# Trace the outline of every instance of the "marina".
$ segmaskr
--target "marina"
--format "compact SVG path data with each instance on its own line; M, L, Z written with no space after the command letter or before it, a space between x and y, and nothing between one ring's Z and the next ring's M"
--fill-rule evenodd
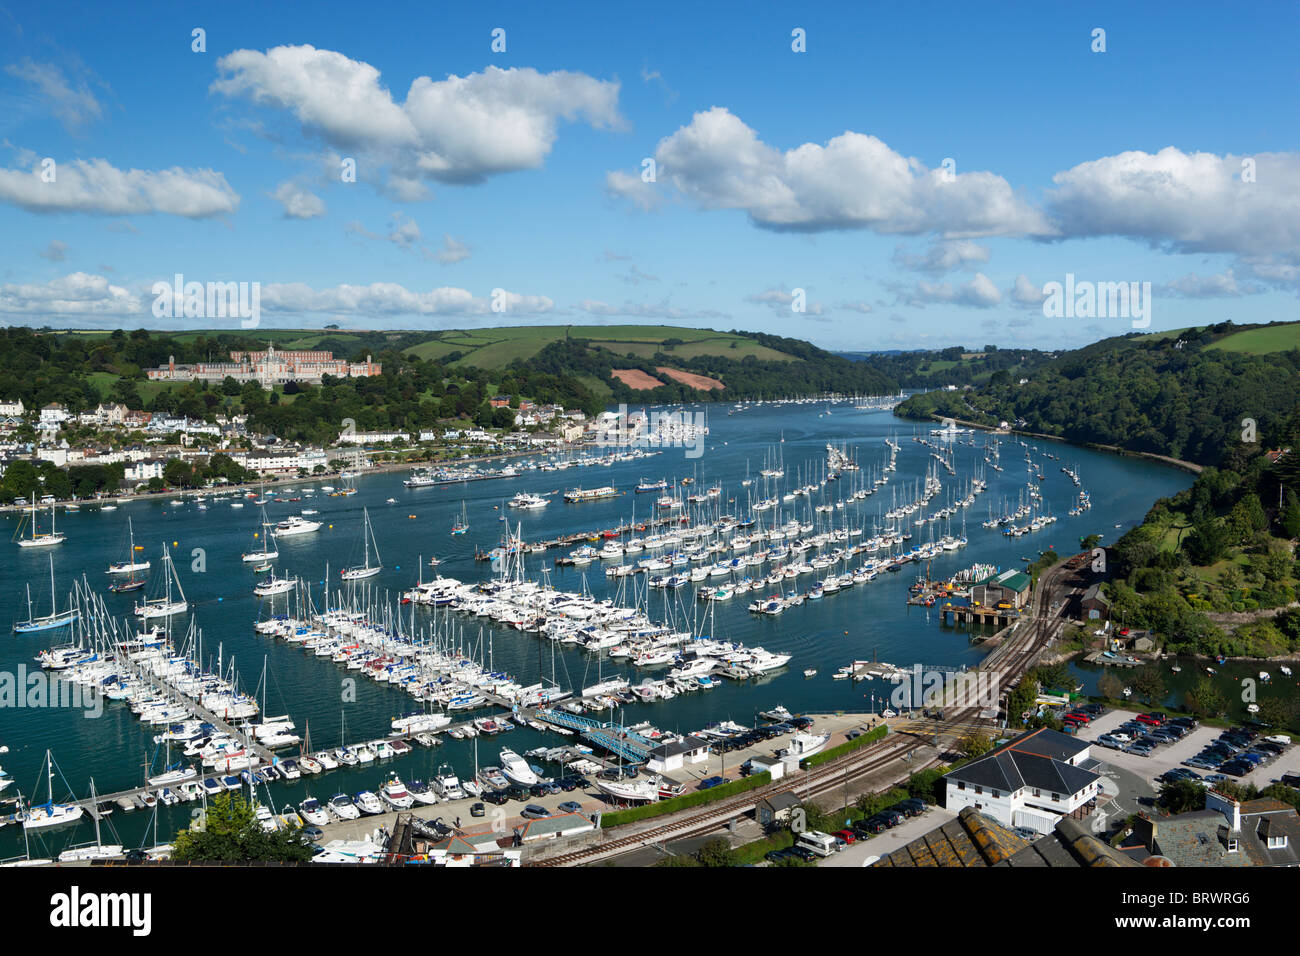
M515 474L455 491L407 484L410 471L348 478L355 495L338 494L339 477L294 487L295 503L268 485L256 509L228 510L252 499L215 490L203 497L131 502L59 516L62 548L14 549L0 588L13 621L25 621L29 585L38 618L50 607L51 556L60 611L74 592L82 620L12 639L0 654L9 671L41 655L98 687L112 674L158 700L152 725L108 693L94 725L76 708L14 709L4 728L9 785L0 798L46 799L40 768L48 748L69 782L54 798L90 807L90 779L122 845L168 841L190 818L185 804L234 786L250 787L275 815L312 797L323 807L338 791L381 793L395 771L411 795L445 763L462 782L499 763L496 736L549 777L587 766L592 774L640 761L647 743L728 720L750 727L779 703L793 713L881 714L893 674L920 660L952 668L977 664L986 652L965 637L996 632L998 621L943 615L941 604L909 604L917 574L895 573L910 565L937 586L957 581L944 600L962 601L972 582L956 578L976 566L1003 571L1019 567L1027 545L963 517L974 502L1031 500L1025 478L989 467L994 442L1004 463L1013 449L1040 462L1045 455L1013 437L962 433L937 454L929 430L847 401L834 404L750 404L737 416L712 412L706 455L697 462L657 450L651 474L645 456L595 449L587 466L541 455L511 462ZM1050 543L1066 549L1089 532L1139 520L1152 496L1186 486L1185 474L1149 463L1075 449L1069 458L1093 485L1088 515L1063 514L1079 492L1069 477L1043 470L1037 493L1062 512ZM31 855L50 856L93 838L90 815L43 832ZM193 740L154 741L175 724L175 734L227 738L206 763ZM620 491L570 507L553 499L578 487ZM557 482L553 470L601 467L598 482ZM19 827L0 828L0 857L24 853ZM275 593L256 594L253 564L274 566ZM106 576L127 547L152 566ZM105 584L131 575L146 583L142 595L112 593ZM133 614L138 600L185 606L155 617ZM511 507L515 495L553 501L549 507ZM153 650L130 644L140 632L165 640ZM750 612L758 601L784 601L783 612ZM162 777L178 762L195 771L188 779ZM243 563L253 531L262 561ZM256 733L265 714L287 717ZM465 533L447 533L463 517Z

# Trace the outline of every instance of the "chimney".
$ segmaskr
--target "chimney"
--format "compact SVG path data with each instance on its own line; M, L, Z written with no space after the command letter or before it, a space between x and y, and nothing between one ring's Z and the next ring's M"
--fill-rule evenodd
M1207 792L1206 799L1206 809L1218 812L1224 815L1231 832L1238 833L1241 829L1240 804L1237 800L1212 789Z

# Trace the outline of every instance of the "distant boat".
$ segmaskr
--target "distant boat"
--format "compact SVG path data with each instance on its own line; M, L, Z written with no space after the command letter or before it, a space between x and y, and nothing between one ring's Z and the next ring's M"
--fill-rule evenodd
M66 536L56 531L55 526L55 508L53 500L50 501L51 528L48 533L38 533L36 529L36 500L34 491L31 496L30 516L31 526L31 537L18 539L19 546L28 548L35 547L47 547L61 544L66 540Z
M341 570L341 580L359 580L371 577L379 573L382 569L379 551L368 514L368 509L363 508L363 533L364 559L363 565ZM371 566L371 546L373 542L375 563Z
M461 535L466 533L469 529L466 510L464 502L462 502L462 511L459 517L455 519L450 533L453 535Z

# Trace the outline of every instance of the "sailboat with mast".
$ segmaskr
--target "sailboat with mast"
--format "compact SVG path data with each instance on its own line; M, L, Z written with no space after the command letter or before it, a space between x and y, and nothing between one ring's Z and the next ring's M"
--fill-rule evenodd
M362 565L342 569L341 574L342 580L348 581L359 580L371 577L379 573L382 569L378 546L368 514L368 509L363 508L363 535L364 561ZM374 565L371 564L371 554L372 544L374 552Z
M452 528L450 533L453 535L461 535L467 533L469 526L465 503L462 501L462 510L459 516L453 522Z
M53 801L53 782L54 768L51 753L47 749L46 760L49 797L45 804L30 806L22 813L24 830L47 828L75 822L81 818L84 812L83 807L76 803L57 803Z
M145 578L136 576L136 571L148 571L152 563L148 560L136 560L137 551L142 551L143 547L134 545L133 528L132 520L128 517L128 529L129 549L126 561L117 562L110 565L105 573L112 574L128 574L127 580L116 582L110 586L110 591L117 593L123 593L137 590L144 586L146 582Z
M264 506L261 507L261 533L254 532L255 541L260 538L260 547L242 555L242 562L255 562L260 564L273 560L278 557L274 533L269 531L270 525Z
M78 608L70 601L70 608L64 612L58 612L55 589L53 561L52 554L50 558L51 610L50 614L38 617L34 615L32 607L30 583L27 587L28 620L21 622L14 622L13 632L19 634L40 632L60 628L75 622L79 616Z
M164 580L164 594L158 597L146 599L143 604L137 604L134 609L135 616L146 620L158 617L168 617L188 611L188 602L185 596L168 547L164 542L163 550ZM173 581L179 600L173 593Z
M55 529L55 505L53 501L50 502L50 531L46 533L37 532L36 517L37 513L35 492L32 492L29 512L31 527L31 537L18 539L19 546L27 548L52 546L61 544L66 540L66 536Z

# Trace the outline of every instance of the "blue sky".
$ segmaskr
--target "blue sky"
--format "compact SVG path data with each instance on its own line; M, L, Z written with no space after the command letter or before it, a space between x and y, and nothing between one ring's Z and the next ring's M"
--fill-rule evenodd
M1131 329L1126 317L1046 318L1041 303L1045 282L1150 282L1150 328L1295 318L1300 278L1300 183L1295 6L1031 4L989 7L821 4L811 13L770 5L421 4L277 6L137 4L131 17L97 5L0 9L0 322L74 327L201 326L151 315L156 280L260 282L265 325L456 329L501 324L660 323L770 331L844 349L980 345L1072 346ZM357 182L341 182L342 160L357 160ZM791 50L793 29L806 31L806 53ZM193 28L205 30L206 52L191 50ZM491 50L493 29L505 29L505 53ZM644 159L656 160L655 182L641 181ZM1105 29L1105 52L1093 52L1093 29ZM55 160L53 183L40 178L44 158Z

